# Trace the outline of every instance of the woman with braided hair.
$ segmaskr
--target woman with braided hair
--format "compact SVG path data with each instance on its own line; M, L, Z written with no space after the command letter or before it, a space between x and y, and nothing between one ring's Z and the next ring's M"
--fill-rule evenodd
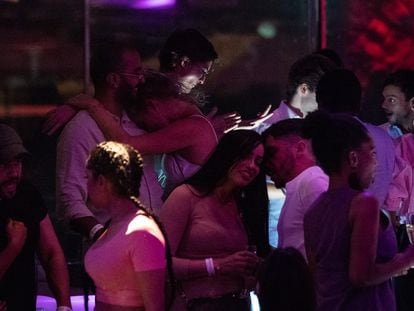
M160 223L138 200L143 163L140 153L128 145L109 141L101 143L92 151L87 162L88 192L89 198L96 208L105 209L110 213L110 221L105 231L86 253L85 260L86 270L93 280L96 286L96 311L158 311L165 310L164 287L166 279L166 266L168 270L170 281L172 281L171 258L167 241Z

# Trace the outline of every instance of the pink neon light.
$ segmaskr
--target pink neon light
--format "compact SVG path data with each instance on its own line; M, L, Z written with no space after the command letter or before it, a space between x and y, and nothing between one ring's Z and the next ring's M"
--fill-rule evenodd
M129 6L136 9L141 9L160 8L169 7L175 5L175 0L136 0Z
M135 9L154 9L161 8L159 9L170 7L176 4L176 0L91 0L91 5L104 6L112 6L125 7Z

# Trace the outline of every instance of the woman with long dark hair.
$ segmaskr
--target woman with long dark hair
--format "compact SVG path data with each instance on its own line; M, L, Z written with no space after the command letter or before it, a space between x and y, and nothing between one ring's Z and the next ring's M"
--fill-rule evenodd
M249 301L245 294L245 290L253 289L255 282L254 274L259 260L253 252L248 250L249 242L246 228L240 215L242 202L245 198L247 188L260 184L260 174L264 151L260 135L253 131L241 130L225 134L213 153L201 169L184 184L176 188L167 199L161 210L161 217L170 240L173 257L173 266L178 280L180 296L177 300L184 300L189 310L249 310Z
M103 142L92 151L87 162L88 193L89 198L96 208L107 210L111 216L109 224L104 232L90 248L85 257L85 264L86 270L93 280L96 286L96 311L128 311L151 310L158 311L165 310L164 292L166 277L166 267L168 267L169 275L172 282L171 258L167 241L160 223L138 200L142 171L142 159L139 153L130 146L114 142Z

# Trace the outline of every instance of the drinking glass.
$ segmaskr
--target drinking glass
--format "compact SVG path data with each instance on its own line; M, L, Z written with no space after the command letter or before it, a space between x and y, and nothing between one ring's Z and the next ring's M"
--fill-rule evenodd
M406 215L406 229L410 244L414 244L414 212L408 212Z

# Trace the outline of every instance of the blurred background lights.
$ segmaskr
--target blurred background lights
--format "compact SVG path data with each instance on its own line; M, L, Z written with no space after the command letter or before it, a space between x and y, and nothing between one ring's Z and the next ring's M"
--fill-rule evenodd
M270 39L274 38L277 34L277 30L275 24L272 22L268 21L264 21L260 23L257 28L257 33L262 37L266 39Z

